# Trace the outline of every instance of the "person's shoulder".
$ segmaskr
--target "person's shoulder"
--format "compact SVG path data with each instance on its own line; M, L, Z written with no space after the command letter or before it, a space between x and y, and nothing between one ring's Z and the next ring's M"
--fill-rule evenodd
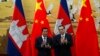
M61 34L57 34L56 36L55 34L55 38L59 38Z
M48 36L48 37L46 38L51 39L53 38Z
M40 35L39 37L35 38L38 40L42 38Z
M71 37L71 34L67 33L64 35Z
M62 34L58 34L55 36L60 36Z
M65 33L65 35L72 35L69 33Z

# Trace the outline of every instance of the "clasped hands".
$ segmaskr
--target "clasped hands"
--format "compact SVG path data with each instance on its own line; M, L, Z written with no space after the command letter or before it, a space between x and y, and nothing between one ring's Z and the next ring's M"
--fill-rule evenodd
M51 48L50 44L43 41L41 45L41 47L50 48Z
M68 42L68 40L64 38L61 38L60 40L61 44L67 44Z

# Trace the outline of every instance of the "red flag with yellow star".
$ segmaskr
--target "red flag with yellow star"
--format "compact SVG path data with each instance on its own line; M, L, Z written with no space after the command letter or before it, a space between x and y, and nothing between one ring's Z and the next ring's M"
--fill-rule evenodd
M32 30L31 39L31 44L32 52L32 56L37 56L37 51L35 47L35 41L37 37L41 36L42 32L41 33L43 27L44 28L48 28L48 36L51 36L51 33L49 23L46 15L46 11L44 5L43 0L37 0L36 3L35 14L33 26Z
M95 27L94 20L92 16L92 13L90 5L89 0L83 0L82 3L81 14L80 15L78 27L76 34L76 56L99 56L98 40L97 33Z

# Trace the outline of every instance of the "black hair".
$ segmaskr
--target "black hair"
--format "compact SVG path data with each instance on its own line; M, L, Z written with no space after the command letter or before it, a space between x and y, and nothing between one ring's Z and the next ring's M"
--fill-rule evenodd
M59 27L63 27L64 29L66 28L62 25L58 26L58 28L59 30Z
M49 30L47 29L49 28L43 28L42 27L42 31L45 29Z

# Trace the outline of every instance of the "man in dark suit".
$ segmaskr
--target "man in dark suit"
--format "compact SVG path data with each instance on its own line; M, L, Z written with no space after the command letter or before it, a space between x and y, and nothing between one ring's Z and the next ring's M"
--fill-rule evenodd
M38 56L51 56L51 48L52 42L51 38L47 36L48 34L48 29L47 28L43 28L42 30L42 34L38 39L37 37L36 43L36 47L38 51Z
M66 33L65 34L65 30L64 25L63 27L62 25L58 27L59 33L61 34L56 35L53 40L53 44L55 51L55 56L71 56L70 48L72 44L72 38L70 34Z

